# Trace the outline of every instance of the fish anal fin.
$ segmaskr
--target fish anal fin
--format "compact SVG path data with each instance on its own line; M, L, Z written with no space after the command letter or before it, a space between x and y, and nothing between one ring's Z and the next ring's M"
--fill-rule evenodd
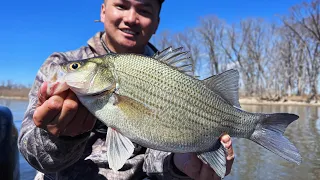
M217 174L219 177L224 178L224 177L226 173L226 150L223 145L219 142L218 146L219 147L215 150L207 152L198 153L198 158L204 162L204 163L209 165Z
M203 80L203 83L210 89L220 96L226 101L230 104L236 107L240 108L239 97L239 74L237 70L233 69L231 69L219 74L215 75Z

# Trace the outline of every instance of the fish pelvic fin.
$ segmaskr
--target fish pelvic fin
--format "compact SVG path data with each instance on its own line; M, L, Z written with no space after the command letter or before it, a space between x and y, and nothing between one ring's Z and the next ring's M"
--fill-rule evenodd
M226 173L226 150L220 141L218 142L217 143L218 147L216 150L208 152L204 152L200 153L197 154L198 158L204 162L204 163L209 165L216 173L219 177L224 178Z
M125 163L131 156L134 151L134 146L132 142L129 139L110 127L108 127L106 140L107 152L107 157L109 165L110 168L116 171L122 168Z
M239 73L236 69L231 69L216 75L214 75L208 78L203 80L203 83L210 89L220 96L226 101L230 104L236 107L240 108L239 97L239 91L238 93L239 87Z
M256 129L251 136L250 139L251 140L264 147L274 153L289 161L294 162L299 165L301 163L302 159L297 148L284 136L284 132L288 125L300 117L294 114L282 113L276 113L274 114L263 114L259 117L261 117L261 123L257 125Z

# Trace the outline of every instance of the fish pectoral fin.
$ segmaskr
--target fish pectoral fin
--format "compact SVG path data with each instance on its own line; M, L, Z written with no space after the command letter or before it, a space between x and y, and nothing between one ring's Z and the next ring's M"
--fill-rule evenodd
M239 97L239 73L236 69L231 69L219 74L215 75L203 80L203 83L210 89L220 96L226 101L230 104L236 107L240 108Z
M134 150L134 146L132 142L126 137L124 136L120 133L113 129L109 127L107 133L106 141L107 151L107 157L109 165L110 168L114 170L118 170L122 168L125 163L130 157L133 154Z
M210 166L217 174L219 176L223 179L226 173L226 150L223 145L222 146L220 142L220 146L217 150L213 151L200 153L198 154L198 158L202 160L205 164L209 164Z
M117 101L117 102L115 105L124 113L127 118L132 119L140 119L145 117L146 116L150 116L154 115L155 112L150 108L146 105L140 102L126 96L116 95Z

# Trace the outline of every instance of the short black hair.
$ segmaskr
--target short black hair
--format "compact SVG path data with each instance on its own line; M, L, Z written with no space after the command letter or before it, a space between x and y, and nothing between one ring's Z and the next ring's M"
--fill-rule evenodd
M162 3L166 0L158 0L160 6L159 10L159 14L160 14L162 6ZM103 0L105 4L106 1L107 0Z
M162 3L166 0L158 0L160 5L159 11L159 15L160 14L162 6Z

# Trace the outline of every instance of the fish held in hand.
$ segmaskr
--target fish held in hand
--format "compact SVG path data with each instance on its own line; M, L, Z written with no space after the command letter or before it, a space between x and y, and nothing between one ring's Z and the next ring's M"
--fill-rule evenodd
M224 177L226 170L226 155L225 150L219 141L219 137L226 132L232 137L245 138L249 139L287 160L300 164L301 157L297 149L283 134L288 125L299 118L297 115L285 113L266 114L246 112L240 108L238 93L239 75L237 70L230 70L203 80L196 79L190 71L191 67L190 60L186 53L179 49L168 48L152 57L134 54L108 54L103 56L82 60L61 64L59 66L63 74L59 79L67 84L70 89L75 92L82 104L101 121L108 126L107 139L107 157L111 168L116 170L120 169L132 154L134 148L132 141L145 147L165 151L178 153L195 152L201 160L210 165L220 177Z

